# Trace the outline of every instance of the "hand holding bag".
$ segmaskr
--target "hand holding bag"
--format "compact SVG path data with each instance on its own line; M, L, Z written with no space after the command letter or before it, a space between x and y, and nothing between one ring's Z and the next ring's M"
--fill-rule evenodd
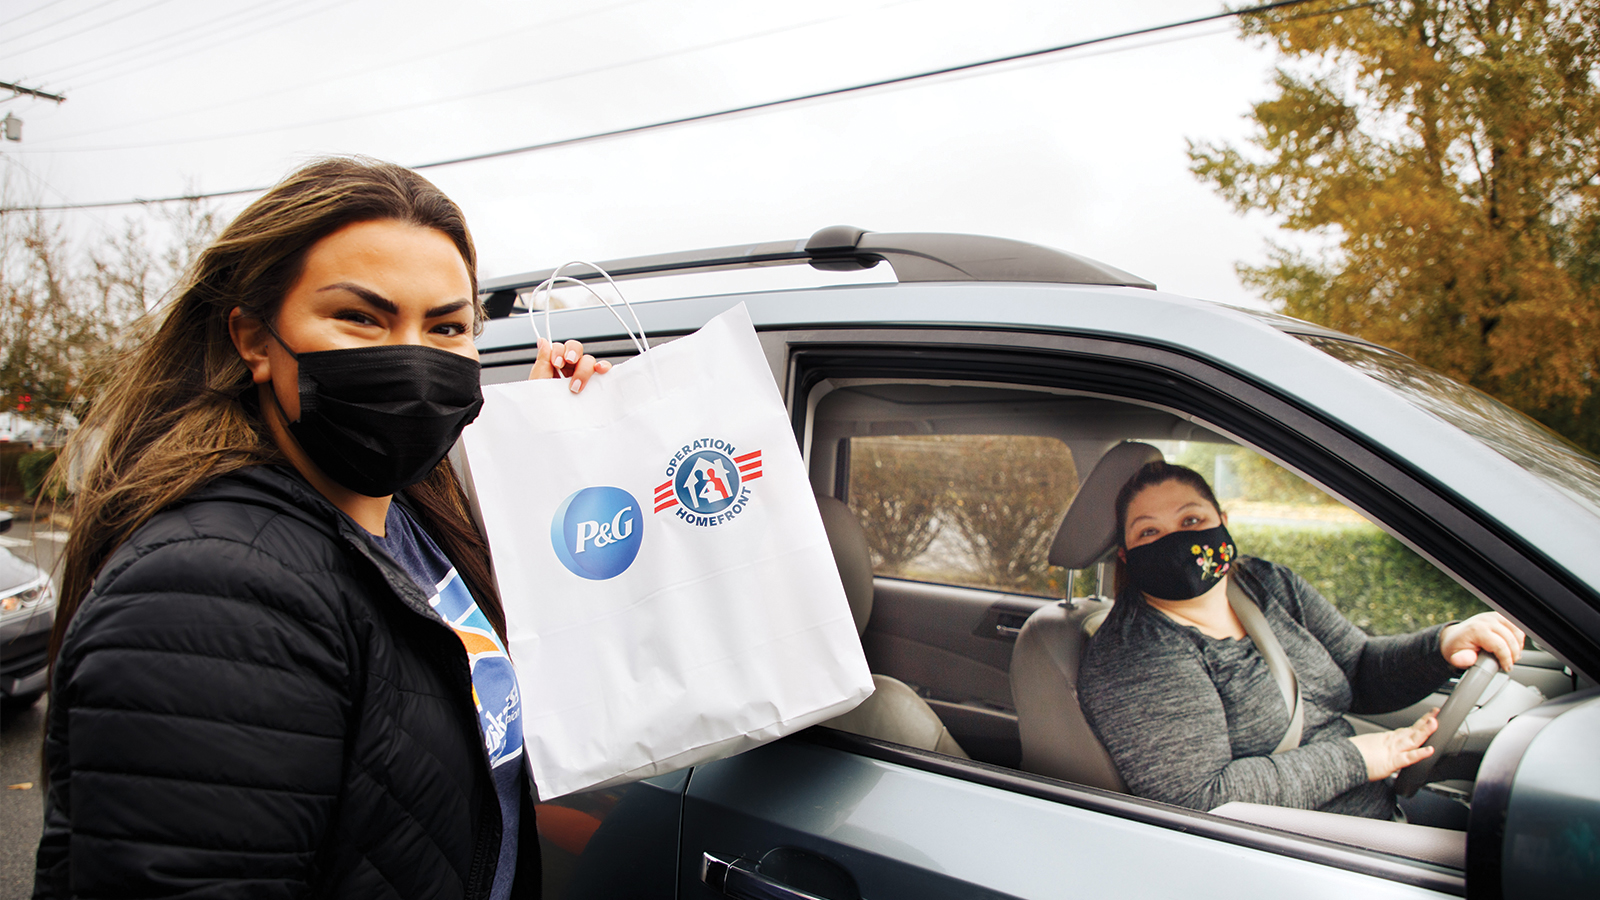
M521 686L525 756L541 799L641 778L736 753L841 714L872 693L872 681L790 425L747 312L740 303L688 336L654 348L592 380L579 396L558 379L486 386L483 412L462 438L478 512L490 546L508 621L508 646Z

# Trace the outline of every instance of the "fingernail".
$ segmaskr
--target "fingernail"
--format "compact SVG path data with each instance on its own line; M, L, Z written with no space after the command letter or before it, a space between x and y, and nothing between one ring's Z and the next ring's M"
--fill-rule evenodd
M571 392L578 393L583 389L583 381L576 379L571 379Z
M578 354L574 351L569 350L565 355L568 362L575 363L579 360Z

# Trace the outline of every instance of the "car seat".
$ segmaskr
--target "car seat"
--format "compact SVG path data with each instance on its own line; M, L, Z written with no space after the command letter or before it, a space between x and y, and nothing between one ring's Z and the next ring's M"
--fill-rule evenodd
M924 699L902 681L873 672L874 693L854 709L822 724L839 730L963 758L968 756ZM870 618L873 600L873 574L869 548L865 533L854 514L844 502L832 497L818 495L817 502L858 632L863 634Z
M1127 788L1114 763L1089 726L1081 710L1077 692L1078 671L1087 642L1110 609L1110 600L1077 599L1044 606L1029 616L1018 635L1012 656L1010 682L1018 719L1022 770L1126 794ZM1102 457L1080 487L1064 516L1048 555L1049 563L1076 571L1104 561L1117 546L1114 501L1121 488L1144 464L1163 458L1159 450L1145 443L1126 442L1116 445Z

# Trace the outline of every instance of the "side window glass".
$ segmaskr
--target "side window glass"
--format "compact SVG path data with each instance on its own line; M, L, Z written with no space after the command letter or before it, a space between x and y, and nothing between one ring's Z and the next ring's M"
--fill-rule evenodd
M1056 438L1020 435L941 435L851 438L848 501L868 535L876 574L880 575L1052 597L1063 597L1066 572L1046 564L1048 551L1062 517L1078 487L1078 476L1069 447Z
M1243 447L1193 442L1153 441L1171 461L1197 470L1209 479L1229 520L1229 529L1242 553L1285 565L1318 589L1350 621L1372 635L1401 634L1486 611L1488 607L1405 545L1352 510L1280 466Z

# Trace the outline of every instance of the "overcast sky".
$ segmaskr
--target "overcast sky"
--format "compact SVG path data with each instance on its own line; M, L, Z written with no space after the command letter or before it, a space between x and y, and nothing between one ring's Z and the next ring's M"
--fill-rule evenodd
M724 0L431 0L0 0L0 79L67 95L63 105L20 97L0 105L24 121L23 142L0 144L10 181L39 203L82 203L263 186L316 155L353 152L415 165L693 115L1072 42L1215 13L1219 0L1126 0L1111 5L1059 0L811 0L801 3ZM949 77L569 147L432 169L426 174L464 207L478 243L484 279L580 258L596 259L801 237L829 224L851 224L877 231L947 231L999 235L1071 250L1150 278L1165 290L1232 303L1256 303L1234 274L1235 261L1260 261L1272 222L1236 214L1187 171L1186 139L1240 141L1248 132L1248 107L1269 94L1273 54L1239 39L1233 22L1221 21ZM85 242L139 210L115 208L60 213ZM230 216L251 198L215 201Z

